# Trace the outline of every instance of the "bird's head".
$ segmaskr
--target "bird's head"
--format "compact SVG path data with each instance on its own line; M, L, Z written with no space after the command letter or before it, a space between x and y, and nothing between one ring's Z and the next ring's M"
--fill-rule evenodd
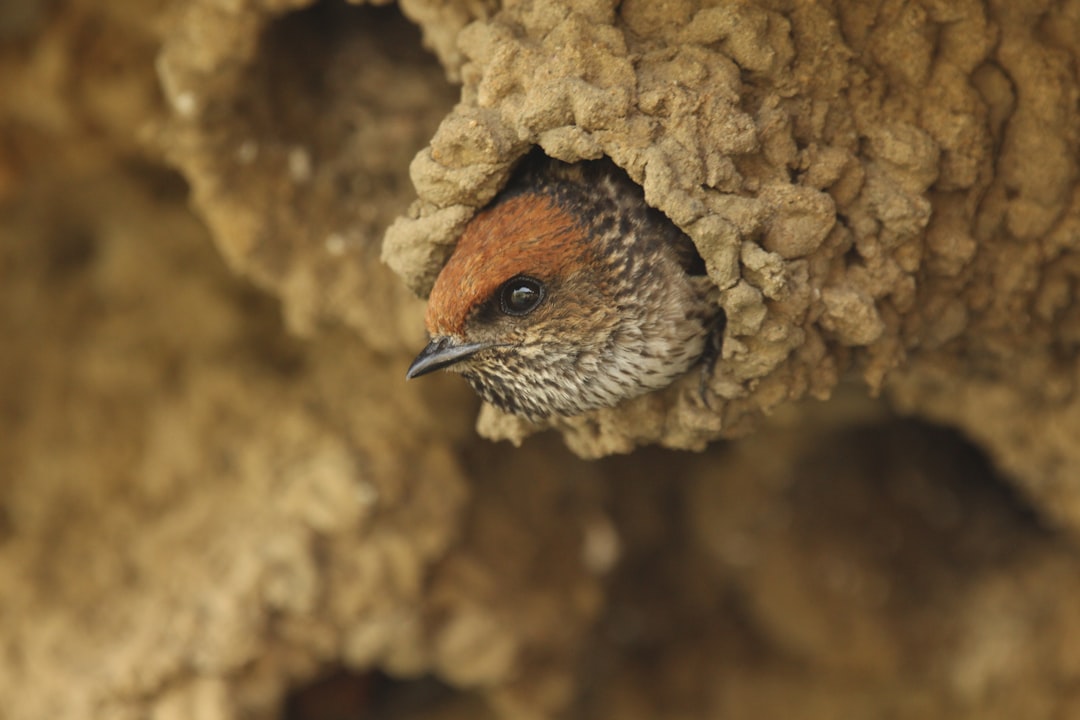
M567 406L567 413L578 409L573 401L581 374L592 371L618 320L608 297L612 289L597 274L604 266L602 254L580 218L560 205L555 197L541 193L520 193L480 213L470 222L431 291L425 320L431 341L408 369L408 379L441 369L462 373L484 398L504 409L532 417L543 417Z
M485 400L506 411L534 419L575 415L668 385L701 357L716 306L709 298L710 286L691 240L660 213L646 206L641 189L608 161L571 165L541 158L529 163L509 188L467 225L454 251L435 282L427 306L426 323L431 340L407 370L410 379L442 368L462 374Z

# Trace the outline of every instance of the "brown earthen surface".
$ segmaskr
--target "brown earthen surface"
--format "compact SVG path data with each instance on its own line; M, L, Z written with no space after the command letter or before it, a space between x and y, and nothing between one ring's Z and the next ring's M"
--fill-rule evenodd
M1080 1L1040 2L523 2L406 0L374 6L303 0L24 1L0 4L0 718L200 719L373 717L614 718L1066 718L1080 715L1080 464L1076 286L1080 271ZM423 343L422 300L465 221L496 192L516 160L534 144L565 161L609 155L695 240L719 289L730 327L707 407L698 400L696 379L546 431L482 407L457 377L403 383L404 367Z

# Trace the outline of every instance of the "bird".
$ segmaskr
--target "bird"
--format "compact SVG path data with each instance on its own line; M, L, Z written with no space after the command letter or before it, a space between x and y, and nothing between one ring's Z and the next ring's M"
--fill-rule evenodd
M701 390L704 399L706 378L719 354L724 318L703 260L688 236L662 213L646 204L642 188L608 158L567 163L533 151L515 170L504 188L466 226L430 291L424 320L430 341L407 369L407 380L441 369L461 374L485 401L504 411L537 422L553 417L572 417L665 387L700 362L703 368Z

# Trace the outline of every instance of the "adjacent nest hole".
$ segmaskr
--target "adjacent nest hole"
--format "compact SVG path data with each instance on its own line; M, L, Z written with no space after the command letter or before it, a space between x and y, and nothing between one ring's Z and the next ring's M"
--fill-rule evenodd
M258 59L250 70L248 104L253 144L240 143L240 155L254 155L266 144L284 153L284 166L291 180L298 185L313 179L318 189L329 191L323 201L343 200L368 207L368 215L378 215L384 228L404 207L406 198L413 195L407 170L415 153L422 148L457 100L458 90L448 82L441 66L423 47L419 29L404 18L395 6L377 7L355 6L334 0L281 16L266 27L260 40Z
M410 163L457 101L458 93L435 56L424 50L420 31L394 7L353 6L339 0L327 0L293 12L273 15L253 9L216 34L218 65L206 69L183 43L168 61L169 73L177 87L193 87L190 99L180 92L177 102L182 121L175 124L171 152L193 188L195 200L231 266L282 297L290 328L304 332L326 317L344 321L377 347L393 347L397 330L392 312L368 312L364 308L388 298L405 297L405 288L378 262L383 232L416 196L409 178Z
M607 588L608 603L582 665L581 675L589 679L578 709L581 717L604 716L622 686L649 683L653 699L672 692L707 697L734 676L742 682L749 667L759 689L780 688L790 679L792 657L852 658L880 641L883 657L898 657L899 667L912 667L954 651L955 629L965 624L972 598L996 578L1008 577L1010 566L1027 566L1052 533L993 468L987 457L964 436L950 429L901 418L815 431L813 422L828 417L827 403L794 427L766 427L749 451L738 445L697 456L664 454L652 449L600 462L618 482L611 510L624 552ZM748 690L742 701L752 701L757 690ZM700 710L702 717L724 714Z

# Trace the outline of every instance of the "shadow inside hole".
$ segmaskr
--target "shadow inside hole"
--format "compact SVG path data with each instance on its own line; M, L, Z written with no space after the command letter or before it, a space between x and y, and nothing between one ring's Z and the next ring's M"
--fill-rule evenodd
M223 151L220 168L224 185L246 205L257 206L265 227L263 263L277 272L289 261L283 250L308 237L321 242L328 236L347 232L351 243L376 256L383 231L405 209L415 196L407 168L456 103L459 95L436 58L424 49L419 29L405 18L395 6L375 7L351 5L341 0L325 0L310 7L276 17L262 32L255 60L248 66L212 134Z
M325 0L310 7L284 15L272 22L261 35L258 59L251 69L251 83L257 90L253 98L252 121L262 125L261 132L287 143L303 143L316 152L340 150L350 134L382 132L386 148L407 144L409 160L457 100L457 89L448 82L439 61L424 48L419 29L402 16L396 6L373 7L352 5L340 0ZM377 154L386 150L373 148Z
M395 720L407 718L423 717L455 701L469 697L429 676L408 680L398 680L378 671L354 672L341 668L336 668L306 685L295 689L286 697L281 720Z
M50 235L47 250L49 274L54 279L63 279L89 267L99 254L98 242L91 229L72 222L58 228Z
M1049 532L1033 506L997 470L986 453L958 430L914 419L896 419L883 423L852 427L837 432L828 443L816 447L798 460L806 476L837 479L837 468L844 468L840 477L846 492L835 493L837 482L799 482L793 490L797 499L826 511L818 515L857 517L857 511L869 507L901 513L925 527L925 535L954 547L955 536L970 532L975 519L991 519L994 523L1036 538ZM862 495L863 505L851 502L856 490Z

